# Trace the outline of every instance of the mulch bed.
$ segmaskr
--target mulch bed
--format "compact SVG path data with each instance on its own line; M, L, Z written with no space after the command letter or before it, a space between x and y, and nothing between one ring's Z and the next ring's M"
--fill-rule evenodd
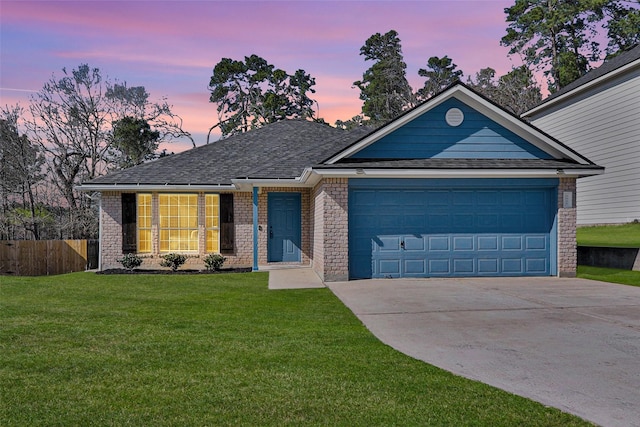
M158 274L181 275L208 274L240 273L249 272L253 271L251 267L245 268L224 268L216 271L204 270L180 269L174 272L168 269L135 269L131 271L123 268L109 269L96 272L96 274L104 274L108 275L115 274Z

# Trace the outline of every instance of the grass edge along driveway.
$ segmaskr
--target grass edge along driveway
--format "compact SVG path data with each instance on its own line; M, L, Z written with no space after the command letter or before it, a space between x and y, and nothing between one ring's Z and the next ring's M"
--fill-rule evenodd
M404 355L379 342L328 289L267 291L267 273L187 276L153 275L107 276L90 273L78 273L60 276L29 278L0 277L0 421L0 425L12 426L123 425L336 425L355 426L396 425L553 426L590 425L576 417L495 388L454 375Z

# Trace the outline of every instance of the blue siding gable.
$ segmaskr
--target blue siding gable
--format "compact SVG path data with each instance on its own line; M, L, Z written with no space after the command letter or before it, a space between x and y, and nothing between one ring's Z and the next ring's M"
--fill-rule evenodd
M451 98L349 157L356 159L401 159L454 158L513 159L552 159L552 156L455 98ZM446 112L452 108L459 108L464 114L464 121L457 127L447 125L445 118Z

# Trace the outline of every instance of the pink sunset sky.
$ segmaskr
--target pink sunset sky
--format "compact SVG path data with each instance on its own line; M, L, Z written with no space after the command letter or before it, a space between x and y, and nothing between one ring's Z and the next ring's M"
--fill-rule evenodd
M103 75L131 86L145 86L154 101L166 96L175 113L184 118L184 128L192 133L198 145L204 144L207 131L217 120L215 105L208 102L209 94L207 87L214 65L225 57L240 60L251 54L257 54L276 66L292 73L300 67L316 79L314 99L319 103L319 116L332 123L339 119L346 120L360 113L359 90L351 86L370 65L359 53L359 49L372 34L396 29L401 40L408 78L414 90L422 86L424 79L417 74L419 68L424 68L429 57L449 55L464 73L464 81L482 68L493 67L500 76L521 63L519 58L509 56L499 42L506 29L504 9L514 4L514 0L430 1L169 1L0 1L0 105L28 104L29 97L53 75L62 77L62 68L72 69L84 63L100 68ZM168 150L180 151L191 144L187 141L174 143Z

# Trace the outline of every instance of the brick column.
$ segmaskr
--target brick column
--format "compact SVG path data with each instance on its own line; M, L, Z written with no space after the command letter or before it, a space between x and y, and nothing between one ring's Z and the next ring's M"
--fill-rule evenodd
M116 260L122 257L122 217L121 192L102 192L101 197L100 215L101 227L100 243L101 257L100 261L101 269L119 268L122 266Z
M558 275L561 277L575 277L577 273L577 253L576 230L577 220L576 197L576 178L571 178L561 177L558 189ZM571 208L567 208L563 207L563 194L571 191L573 204Z
M233 254L224 254L227 259L225 266L235 266L248 267L252 265L253 243L253 217L252 192L238 192L233 195L234 213L234 225L235 231L234 235L235 239Z
M314 267L324 281L341 281L348 280L349 267L348 250L348 180L344 178L327 178L320 183L315 192L314 256Z

